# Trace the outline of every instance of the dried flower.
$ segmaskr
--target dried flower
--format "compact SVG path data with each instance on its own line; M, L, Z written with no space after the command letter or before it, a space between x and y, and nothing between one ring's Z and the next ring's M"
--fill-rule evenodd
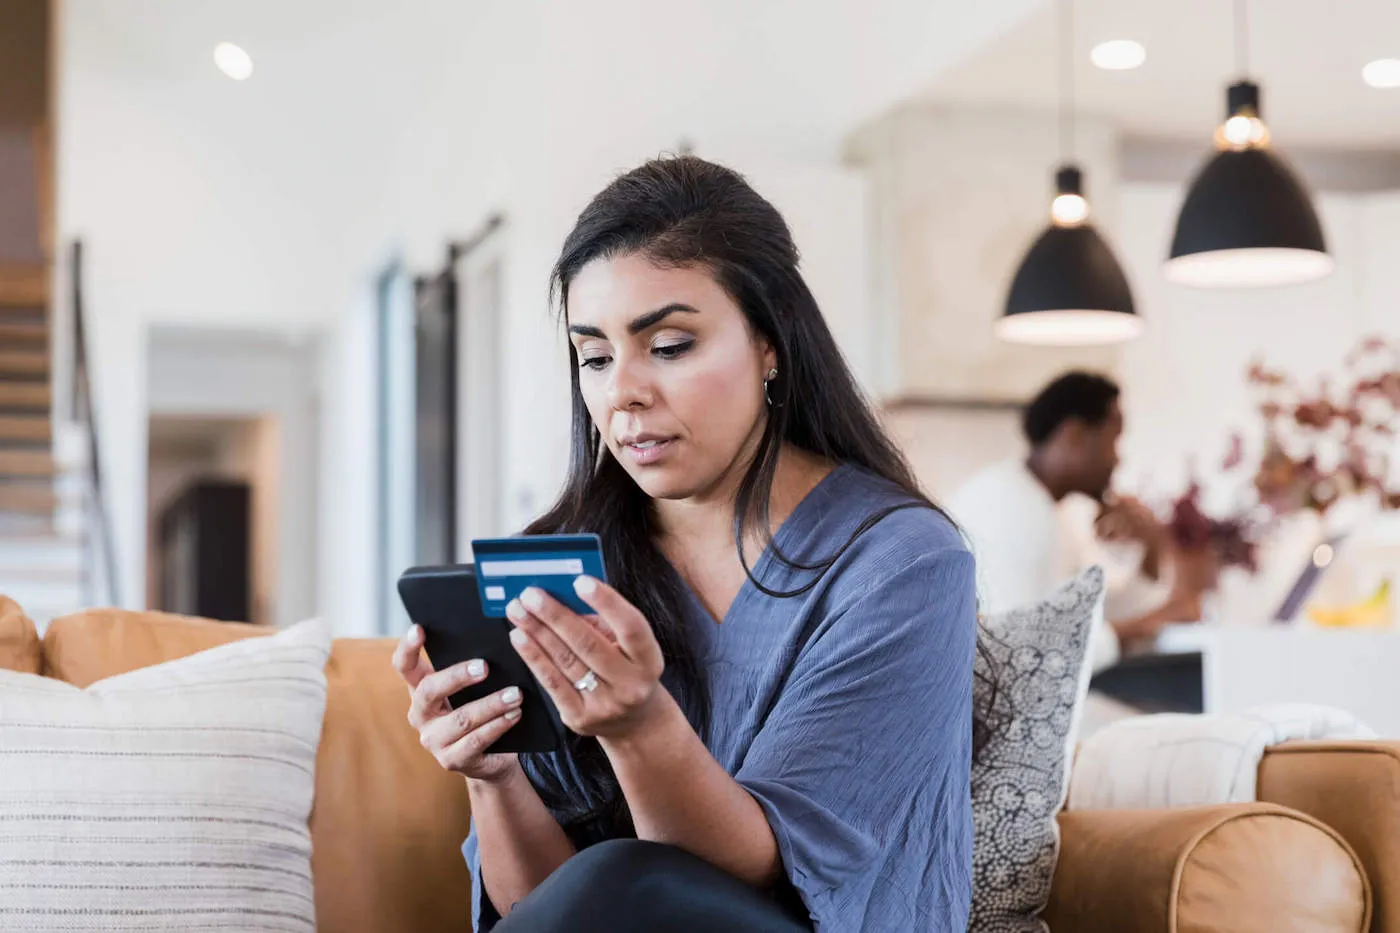
M1344 372L1320 380L1315 391L1305 390L1295 379L1256 360L1247 370L1247 382L1261 394L1257 408L1263 424L1264 446L1251 483L1269 519L1258 519L1248 508L1220 520L1205 515L1200 506L1201 487L1195 480L1174 503L1169 527L1179 547L1189 548L1214 546L1223 566L1235 565L1255 569L1257 541L1267 523L1302 509L1324 513L1349 495L1372 495L1383 510L1400 510L1400 489L1391 488L1392 452L1400 418L1400 344L1376 335L1362 339L1347 356ZM1229 472L1244 465L1244 440L1236 432L1221 466Z

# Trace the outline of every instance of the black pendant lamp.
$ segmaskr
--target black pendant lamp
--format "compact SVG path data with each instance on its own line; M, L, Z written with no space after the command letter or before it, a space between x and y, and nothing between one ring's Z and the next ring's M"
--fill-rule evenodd
M1110 247L1090 222L1082 171L1070 161L1056 172L1056 194L1051 209L1051 223L1026 253L1014 277L1003 315L997 325L997 335L1008 342L1042 345L1096 345L1118 343L1139 335L1143 323L1136 313L1129 285ZM1060 47L1063 81L1061 96L1061 152L1068 155L1073 149L1073 0L1062 0Z
M1217 152L1205 165L1190 186L1178 219L1165 274L1174 283L1205 287L1266 286L1296 284L1324 277L1335 267L1332 257L1327 253L1322 228L1305 185L1270 145L1270 135L1262 119L1260 87L1243 79L1228 88L1226 121L1216 131ZM1245 0L1236 0L1236 30L1238 63L1242 73L1247 71L1247 30Z

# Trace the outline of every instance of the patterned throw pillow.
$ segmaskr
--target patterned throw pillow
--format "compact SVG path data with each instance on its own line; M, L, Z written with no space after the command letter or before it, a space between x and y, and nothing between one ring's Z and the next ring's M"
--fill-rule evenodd
M1056 817L1066 797L1074 737L1090 674L1090 642L1098 614L1102 612L1104 584L1102 571L1095 566L1039 604L984 619L977 665L977 708L986 710L990 699L983 691L995 689L993 733L972 767L972 793L975 827L973 900L969 933L1046 933L1048 927L1036 916L1048 901L1059 845Z
M267 637L234 642L185 658L107 678L84 689L37 675L0 671L0 929L7 931L222 930L311 931L315 929L308 820L313 798L315 761L325 707L330 627L314 620Z

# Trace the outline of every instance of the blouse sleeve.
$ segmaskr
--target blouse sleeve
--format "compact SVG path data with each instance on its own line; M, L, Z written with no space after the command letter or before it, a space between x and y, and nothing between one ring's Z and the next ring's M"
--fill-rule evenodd
M969 552L952 546L918 555L891 573L876 573L818 623L736 776L763 808L775 835L784 869L822 932L903 929L965 931L971 894L972 824L970 789L973 660L976 637L975 567Z

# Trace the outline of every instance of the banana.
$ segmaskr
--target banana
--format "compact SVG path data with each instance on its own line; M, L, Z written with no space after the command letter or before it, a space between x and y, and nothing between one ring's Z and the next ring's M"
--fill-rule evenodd
M1375 593L1366 599L1343 607L1330 607L1311 605L1307 609L1307 615L1314 624L1324 627L1382 627L1392 624L1393 619L1392 590L1391 581L1388 577L1380 584Z

